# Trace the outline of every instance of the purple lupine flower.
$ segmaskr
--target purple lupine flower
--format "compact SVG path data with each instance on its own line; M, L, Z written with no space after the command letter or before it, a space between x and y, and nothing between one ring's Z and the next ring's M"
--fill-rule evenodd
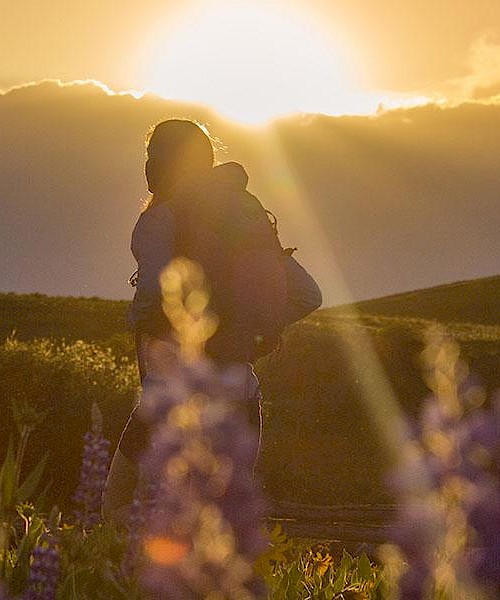
M495 589L494 595L500 595L500 426L498 398L489 410L481 410L470 415L462 425L460 439L461 443L460 448L463 459L461 471L471 483L464 502L468 523L473 533L466 559L467 564L472 570L476 581L482 585Z
M425 405L415 437L409 441L413 460L403 460L398 473L391 479L399 485L396 490L403 502L395 528L394 540L400 547L408 564L407 570L399 582L401 598L428 598L433 591L453 594L460 587L460 597L473 597L481 593L485 597L500 597L500 399L493 402L491 409L481 408L486 396L471 376L453 381L453 368L445 372L449 380L445 388L437 389L436 394Z
M467 500L468 516L468 521L475 533L474 548L468 555L469 563L472 567L476 579L487 584L496 583L500 585L500 484L488 477L476 481Z
M142 534L149 516L154 509L156 504L157 490L156 482L148 482L143 480L140 485L136 485L133 501L131 505L127 523L128 531L128 541L127 548L122 565L122 571L126 577L133 577L139 561L141 549Z
M458 390L465 380L463 365L458 359L458 348L441 334L433 334L422 356L427 360L427 378L435 394L426 400L418 425L413 428L413 435L409 436L398 471L392 479L397 485L395 491L401 503L394 529L393 541L399 546L406 563L406 569L399 581L400 599L424 600L435 594L453 595L458 576L458 563L465 539L464 510L461 505L463 486L458 484L457 469L460 465L459 437L457 433L457 426L461 421L464 411L461 394ZM468 579L465 568L461 574Z
M74 513L77 521L84 529L90 528L100 522L101 518L102 497L109 468L110 457L109 452L110 443L102 434L102 416L96 404L92 406L92 429L84 435L84 446L79 485L74 496L74 502L80 506Z
M403 553L407 567L399 582L399 599L423 600L439 595L446 597L468 597L459 594L458 589L474 590L470 594L476 593L479 581L475 580L470 561L464 560L464 556L470 556L471 541L469 535L471 522L469 518L471 486L477 477L477 465L474 474L465 463L462 443L466 436L468 417L458 412L451 416L440 398L431 398L426 404L419 424L417 437L407 441L410 450L400 466L400 473L392 479L398 484L396 491L402 502L394 528L393 539Z
M249 599L260 597L265 593L260 582L253 575L252 562L265 548L265 540L261 528L265 505L252 475L259 437L249 428L243 409L243 373L220 374L209 361L200 360L195 363L177 365L163 386L145 384L141 411L153 426L150 445L142 460L143 487L139 486L132 512L139 535L131 533L140 539L142 557L137 557L139 576L146 591L158 599L193 600L214 594L224 598Z
M32 553L33 559L30 568L27 590L23 600L55 600L59 573L59 563L60 563L57 537L50 532L42 535L39 542L35 547Z
M402 552L407 564L406 569L399 581L399 599L404 600L421 600L429 597L429 590L432 589L436 562L435 550L441 544L445 531L442 513L437 505L422 493L420 486L418 486L420 492L413 495L414 487L404 499L404 503L399 508L396 520L392 529L392 540ZM418 478L422 471L422 464L414 471ZM411 470L406 475L411 477Z

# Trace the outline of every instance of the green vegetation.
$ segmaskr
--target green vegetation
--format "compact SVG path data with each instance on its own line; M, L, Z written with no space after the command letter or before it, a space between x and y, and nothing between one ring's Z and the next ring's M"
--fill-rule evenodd
M117 366L109 354L87 343L79 342L69 345L42 340L27 343L8 338L4 344L4 364L14 357L21 367L30 366L36 388L21 387L11 399L12 419L14 427L0 472L0 596L7 598L45 598L53 600L136 600L153 597L141 591L140 576L144 558L130 564L129 546L137 532L130 532L101 522L97 512L97 522L82 519L82 512L75 509L75 502L88 504L87 508L95 511L91 494L83 494L79 500L69 501L63 513L53 503L60 495L62 482L52 480L47 487L46 471L64 470L66 462L72 462L73 448L66 449L63 456L51 453L51 466L44 458L29 470L24 463L33 442L37 447L39 429L54 417L51 407L39 402L36 391L41 391L43 376L56 380L59 369L68 378L74 380L80 391L89 390L88 398L95 400L92 410L92 433L102 435L103 418L98 404L110 414L105 398L111 394L113 386L116 395L127 391L130 377L127 362ZM341 600L346 598L381 599L384 583L381 568L372 563L366 554L354 558L345 552L337 557L327 545L310 546L302 542L289 540L278 526L270 535L268 549L259 558L254 568L257 576L266 581L270 600L305 600L312 597L327 600ZM93 477L106 457L86 433L86 454L78 463L82 465L80 484L90 493L97 482ZM171 565L171 556L162 554L165 565ZM91 378L84 383L81 371L86 371ZM94 393L101 386L107 389L105 395ZM68 422L69 429L76 430L74 423ZM173 542L163 537L165 544ZM84 405L87 398L79 397ZM115 395L113 404L120 399ZM53 505L50 511L43 508Z
M0 577L9 584L10 592L18 595L26 587L33 548L40 545L49 552L52 533L61 559L58 598L139 598L133 582L126 580L120 567L127 543L117 530L98 524L89 532L62 516L70 513L80 467L84 433L90 429L90 408L95 401L104 416L104 432L113 450L137 394L138 380L130 336L125 329L125 303L95 299L49 298L44 296L7 294L0 297L4 337L0 346L0 396L4 434L0 440L0 455L4 457L0 473ZM416 417L428 392L423 380L419 356L424 346L424 334L435 322L417 313L432 295L436 318L440 289L423 291L421 304L416 293L402 296L399 308L393 299L383 310L383 300L366 303L361 307L343 307L320 311L287 329L280 351L260 361L257 366L265 394L265 421L264 442L259 469L269 497L312 505L392 502L383 480L392 455L374 425L377 411L388 409L382 400L392 388L396 408ZM272 599L299 599L383 598L386 593L383 571L366 556L337 555L328 544L308 545L289 540L278 529L272 534L269 549L255 568L267 581ZM488 283L491 294L496 294L497 278L469 284L479 295L464 299L466 284L440 288L454 318L441 319L461 347L461 356L484 386L488 398L500 387L500 328L489 311L481 322L481 306L491 307L494 301L486 302ZM465 317L461 320L459 306L463 307Z
M113 527L99 523L91 529L86 529L68 511L64 516L55 505L49 513L40 508L47 503L47 486L44 491L45 459L39 462L23 481L18 481L18 475L22 468L27 439L41 423L36 411L31 408L29 416L25 410L17 425L25 432L24 436L11 436L11 442L0 471L0 597L21 598L48 598L62 600L127 600L140 599L135 593L134 584L122 575L121 565L126 547L126 538ZM22 408L15 403L17 417L23 413ZM58 468L62 461L53 461ZM29 422L30 431L25 434ZM17 444L11 443L15 437Z
M24 455L25 470L31 470L43 454L48 453L49 459L45 475L51 484L47 499L48 505L56 504L61 508L66 507L76 487L83 444L83 435L90 427L90 406L95 401L103 413L106 427L104 433L115 445L135 400L138 387L136 366L125 357L116 360L110 350L82 341L68 343L43 339L26 342L10 337L0 346L0 402L2 406L2 427L4 434L0 439L0 453L5 453L10 436L15 434L21 420L27 421L32 413L44 416Z
M20 486L13 485L18 460L21 456L18 449L12 447L0 470L0 489L3 493L10 487L13 504L0 503L0 521L2 525L0 540L0 592L4 598L6 592L17 596L28 589L58 600L139 600L152 597L142 595L137 580L126 568L128 537L124 529L117 530L112 524L98 523L90 528L85 528L68 513L64 515L56 507L48 514L40 510L38 486L42 469L38 465ZM270 600L306 600L313 597L322 600L343 600L347 598L374 600L384 598L385 585L382 568L372 563L366 554L354 558L345 551L337 557L326 544L316 544L312 547L303 541L289 539L278 526L269 535L268 549L255 564L255 573L266 582ZM37 570L39 575L37 580L34 575Z
M265 579L272 600L307 600L314 597L320 600L342 600L350 598L364 600L385 598L387 590L382 567L372 563L366 554L362 553L359 557L354 557L344 550L340 556L336 555L326 543L318 543L311 546L310 542L289 539L278 525L271 533L269 548L256 564L256 570Z
M384 440L379 438L373 423L385 385L390 384L400 409L415 417L429 392L423 380L418 356L423 348L422 334L432 322L421 315L433 305L432 317L438 315L460 344L464 358L486 389L488 396L500 386L500 325L494 325L491 307L497 303L500 278L491 278L358 304L363 313L357 317L352 306L321 310L287 329L280 352L259 361L257 366L265 397L265 429L259 471L267 493L272 498L311 504L391 503L383 482L390 459ZM45 296L5 294L0 297L4 336L16 329L16 339L23 340L48 335L69 341L86 340L91 346L80 345L65 351L70 359L80 352L103 352L90 365L103 361L107 366L99 375L108 382L93 387L108 407L103 409L111 440L114 444L133 400L135 383L134 367L128 364L128 392L110 392L111 381L118 374L108 347L119 357L125 355L133 362L132 341L125 324L126 303L95 299L49 298ZM89 404L87 385L90 376L73 366L76 379L61 367L49 366L57 354L54 345L45 360L29 358L28 346L15 350L0 350L0 371L3 381L0 398L6 408L13 390L29 387L45 407L51 406L53 411L46 433L40 435L40 446L71 448L78 455L79 434L83 431ZM383 314L384 302L391 305L392 314ZM373 374L373 364L380 364L382 372ZM372 383L368 390L363 380L368 377ZM69 425L77 420L79 414L78 428ZM37 357L43 355L32 346Z
M51 297L40 294L30 294L22 295L11 293L0 293L0 340L6 339L14 330L17 339L25 341L37 338L56 338L72 342L79 340L95 342L104 347L110 347L119 355L126 354L133 357L133 336L127 331L126 318L128 303L124 301L103 300L99 298L63 297Z
M386 503L391 501L383 482L390 459L385 439L378 436L374 423L377 412L384 410L387 387L393 391L397 408L416 418L429 392L423 380L419 357L424 345L422 335L433 321L406 317L364 316L360 319L353 315L339 314L326 310L317 313L289 328L285 336L282 352L258 364L265 397L265 437L261 463L261 469L268 493L273 497L313 504ZM500 387L500 327L456 323L448 328L460 344L464 359L486 388L488 395Z
M496 276L442 285L430 288L392 295L381 298L359 302L354 305L345 305L336 307L327 311L331 314L350 313L355 310L367 315L382 315L394 317L412 317L436 320L442 323L466 323L500 325L500 277Z

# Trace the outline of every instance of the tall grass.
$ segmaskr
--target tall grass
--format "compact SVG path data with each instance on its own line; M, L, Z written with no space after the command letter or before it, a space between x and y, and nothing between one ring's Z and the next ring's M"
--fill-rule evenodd
M95 401L104 415L104 433L114 447L129 414L136 401L138 386L137 367L126 357L117 360L110 350L88 342L78 341L71 343L47 339L21 341L11 335L0 347L0 397L2 432L0 439L0 451L6 452L9 436L15 434L20 423L35 412L43 418L25 453L24 470L31 470L45 452L49 452L51 460L46 470L46 478L52 483L47 498L48 504L55 503L63 509L68 506L78 480L79 462L83 446L83 435L90 427L90 408Z

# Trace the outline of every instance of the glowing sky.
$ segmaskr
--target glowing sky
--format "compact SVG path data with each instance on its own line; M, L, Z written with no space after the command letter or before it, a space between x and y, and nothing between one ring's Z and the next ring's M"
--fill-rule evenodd
M445 108L438 120L414 124L411 111L402 111L400 139L385 121L367 118L349 122L348 135L340 125L298 118L291 142L273 137L270 143L259 130L232 131L230 123L214 125L214 132L233 153L227 156L249 164L253 189L278 210L283 233L304 250L306 260L318 273L325 291L333 278L327 301L338 302L338 276L332 277L332 264L337 260L355 297L365 297L496 272L498 231L497 130L491 122L500 104L500 2L489 0L466 2L451 0L148 0L125 3L121 0L0 0L0 91L46 79L68 82L89 79L102 82L102 86L72 86L40 85L0 97L4 162L2 199L11 199L16 210L39 196L41 184L56 179L46 190L47 207L60 189L65 200L72 180L95 179L102 188L102 166L110 163L104 150L79 179L75 174L83 164L80 158L67 167L68 179L63 186L58 163L44 164L48 141L30 128L25 146L18 144L19 130L38 106L59 102L72 92L76 105L67 114L68 123L81 118L79 140L90 130L99 132L120 104L113 94L100 99L99 90L149 90L171 99L189 100L212 106L221 114L249 124L292 111L321 112L332 115L374 113L381 101L385 107L437 101ZM142 174L142 137L148 126L168 110L193 112L185 105L146 97L120 118L128 120L130 158L117 160L119 172L108 196L126 176L136 175L127 192L132 213L121 227L114 264L125 258L129 232L144 181ZM424 205L433 207L442 184L443 213L436 217L437 238L429 242L420 218L407 219L408 210L426 198ZM468 254L455 261L453 255L472 218L477 219L473 245L482 247L481 261ZM21 188L19 178L28 157L32 168L43 163L42 183ZM46 130L64 139L74 131L59 130L60 108L48 110ZM449 256L438 249L444 221L451 227ZM462 211L450 211L470 182L475 184ZM466 99L495 103L495 107L461 105L456 111L448 105ZM40 287L24 265L27 289L56 289ZM81 203L98 192L78 189L74 193ZM414 229L401 241L398 233L407 221ZM387 199L403 209L397 216L392 206L381 212ZM480 126L467 120L477 108ZM117 295L117 291L96 288L95 293ZM425 265L418 253L424 250L431 254ZM66 293L77 285L67 276L68 289L58 291ZM21 236L13 226L9 228L14 240ZM384 153L393 147L398 149L383 161ZM407 261L401 260L402 248L408 249ZM435 115L432 107L417 114ZM478 199L489 208L477 210ZM394 165L400 157L405 159L396 170ZM450 215L463 220L453 225ZM381 275L379 265L386 265L387 272ZM431 171L423 177L425 162ZM121 120L117 131L127 130ZM299 151L295 164L289 157ZM8 289L21 289L15 281ZM367 258L373 255L377 270ZM372 137L381 134L375 146Z
M46 78L99 80L114 89L148 89L168 97L202 101L235 118L258 120L277 113L298 110L333 114L370 112L381 101L387 104L406 100L484 98L500 94L500 3L487 0L460 3L455 0L426 0L399 2L392 0L287 0L185 0L181 2L158 0L124 3L117 0L87 0L83 2L63 0L0 0L0 89Z

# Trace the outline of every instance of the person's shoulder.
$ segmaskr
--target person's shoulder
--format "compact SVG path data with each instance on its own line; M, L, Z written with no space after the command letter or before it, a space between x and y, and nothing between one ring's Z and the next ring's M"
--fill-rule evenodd
M135 228L139 228L153 226L159 223L164 224L168 224L172 221L173 217L172 211L166 202L160 202L162 203L153 204L147 207L140 215L137 221Z
M157 202L159 203L154 203L141 213L141 217L143 216L147 219L168 219L172 218L172 210L167 202Z
M166 203L154 204L145 209L140 215L132 231L131 242L132 251L143 246L146 243L150 244L151 240L168 238L172 235L173 223L173 217L172 212Z

